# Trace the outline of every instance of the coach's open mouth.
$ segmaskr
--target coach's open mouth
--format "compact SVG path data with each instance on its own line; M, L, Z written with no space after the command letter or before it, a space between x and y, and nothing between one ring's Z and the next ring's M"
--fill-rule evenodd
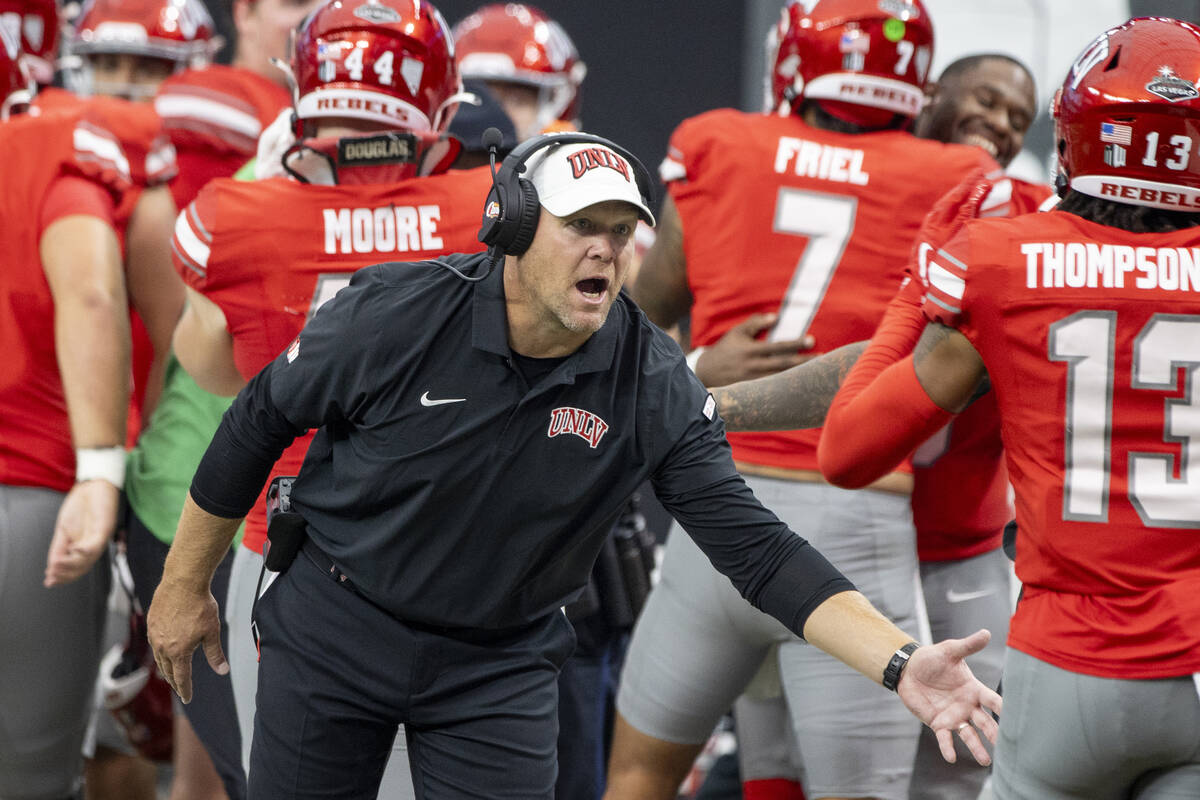
M606 293L609 282L607 278L598 277L578 281L575 285L584 298L591 302L598 302L602 300Z

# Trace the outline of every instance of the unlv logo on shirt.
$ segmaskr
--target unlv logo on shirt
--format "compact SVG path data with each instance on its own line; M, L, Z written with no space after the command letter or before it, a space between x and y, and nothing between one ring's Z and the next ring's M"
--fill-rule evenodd
M553 438L561 434L574 434L587 441L592 449L596 448L599 442L610 426L596 415L588 411L571 407L561 407L551 410L549 427L547 433L548 438Z
M572 168L572 174L575 179L579 179L592 169L599 167L606 167L618 172L628 181L630 181L629 166L624 160L610 150L602 147L593 147L571 153L568 158Z

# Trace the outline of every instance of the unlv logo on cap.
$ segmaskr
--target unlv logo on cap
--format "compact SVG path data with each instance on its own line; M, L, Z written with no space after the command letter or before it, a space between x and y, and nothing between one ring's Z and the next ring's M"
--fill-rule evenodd
M579 179L589 171L598 167L606 167L612 169L622 175L626 180L630 182L629 165L622 158L607 148L599 147L593 147L574 152L567 156L572 168L572 174L575 179Z

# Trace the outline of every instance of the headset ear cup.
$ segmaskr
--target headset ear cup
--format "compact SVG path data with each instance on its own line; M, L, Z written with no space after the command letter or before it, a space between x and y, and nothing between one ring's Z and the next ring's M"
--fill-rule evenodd
M520 189L519 198L518 218L512 221L514 231L511 239L504 249L507 254L514 255L520 255L526 252L534 239L540 215L540 203L536 189L530 180L518 179Z

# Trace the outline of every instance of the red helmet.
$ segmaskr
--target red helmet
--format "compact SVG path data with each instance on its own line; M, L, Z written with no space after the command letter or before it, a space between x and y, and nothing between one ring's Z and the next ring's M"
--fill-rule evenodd
M124 53L173 61L181 68L206 61L214 49L215 25L202 0L88 0L75 23L70 49L72 55L85 55L97 53Z
M0 17L11 32L14 27L19 33L22 60L30 75L38 85L49 85L54 78L59 32L58 9L55 0L0 0Z
M1195 153L1200 140L1200 29L1190 24L1167 18L1136 18L1103 33L1075 60L1062 87L1057 91L1052 106L1058 145L1060 181L1083 193L1124 203L1174 210L1200 211L1200 156Z
M30 85L27 71L21 57L21 39L18 26L20 19L19 15L6 11L0 13L0 120L7 119L11 108L17 105L28 104L31 98Z
M426 0L333 0L313 13L297 33L292 66L298 86L298 117L302 120L330 117L348 117L372 121L419 133L441 132L448 125L461 89L450 29L439 11Z
M849 122L872 127L886 124L897 114L911 118L916 116L924 103L924 88L932 56L934 35L931 19L921 0L791 0L784 9L772 36L768 36L770 79L769 110L783 114L799 112L799 98L816 99L826 111Z
M560 120L571 121L578 119L581 103L580 86L587 72L573 42L562 27L537 8L522 4L510 3L484 6L458 23L453 30L459 54L459 65L464 78L522 84L539 90L540 98L536 134Z

